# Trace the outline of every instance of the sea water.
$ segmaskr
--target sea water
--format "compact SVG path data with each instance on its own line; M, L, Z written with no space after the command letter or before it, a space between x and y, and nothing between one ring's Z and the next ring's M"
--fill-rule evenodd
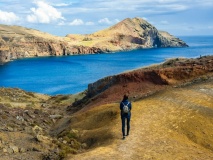
M102 54L68 56L54 57L46 57L28 58L12 61L3 65L0 65L0 87L10 87L23 89L29 91L52 95L61 94L74 94L86 90L89 83L92 83L104 77L121 73L122 72L162 62L169 58L176 58L181 57L190 58L194 58L206 55L213 55L213 36L193 36L189 37L179 37L183 40L190 46L185 48L166 48L144 49L122 52Z

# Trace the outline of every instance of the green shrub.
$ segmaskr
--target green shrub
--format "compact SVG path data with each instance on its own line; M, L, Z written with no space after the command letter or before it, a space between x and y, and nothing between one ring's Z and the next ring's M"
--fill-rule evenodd
M60 150L59 155L61 158L65 158L68 154L77 154L77 150L65 144L61 143L59 145Z
M86 37L82 40L85 41L91 41L92 39L93 38Z
M72 132L68 132L66 136L69 138L75 138L76 139L78 137L76 133Z

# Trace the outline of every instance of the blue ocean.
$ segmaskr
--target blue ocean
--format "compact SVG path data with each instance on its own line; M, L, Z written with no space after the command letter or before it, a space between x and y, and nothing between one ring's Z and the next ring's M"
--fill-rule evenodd
M23 90L35 92L52 95L63 94L74 94L86 90L89 83L94 82L104 77L117 74L129 70L131 70L150 65L160 63L169 58L185 57L186 58L194 58L206 55L213 55L213 36L183 36L179 38L185 41L190 46L186 48L169 48L143 49L124 52L110 53L106 54L86 55L67 56L55 57L27 58L13 61L0 66L0 87L10 87L23 89Z

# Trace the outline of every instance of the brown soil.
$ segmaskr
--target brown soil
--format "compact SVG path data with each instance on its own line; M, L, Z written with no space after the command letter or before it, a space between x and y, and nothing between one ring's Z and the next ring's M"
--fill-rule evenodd
M213 72L213 56L205 56L200 58L194 59L171 59L160 65L150 66L146 68L142 68L117 75L113 76L107 77L94 83L89 85L88 92L87 96L83 100L78 101L67 108L72 112L73 109L75 111L81 109L79 112L83 112L93 107L99 106L103 104L107 104L117 102L119 102L122 97L125 93L129 93L130 100L135 101L139 99L143 98L158 92L170 86L174 86L177 87L183 85L187 85L195 83L207 79L212 76Z
M170 60L162 64L132 71L109 77L94 83L93 89L78 95L60 95L51 97L23 91L19 89L0 88L0 159L4 160L17 159L63 159L61 158L81 160L88 159L94 160L109 159L149 159L168 160L178 159L182 160L189 159L209 160L213 159L213 65L213 56L208 56L195 59L176 59ZM124 140L122 140L119 104L125 91L128 92L133 105L130 135Z
M16 159L27 160L32 159L34 160L46 158L55 159L61 159L64 155L62 151L62 147L72 150L67 145L63 143L63 140L58 137L54 137L50 136L49 131L59 118L60 119L66 116L66 106L73 102L77 99L83 95L83 93L78 95L70 95L65 96L61 95L55 96L50 97L50 96L33 93L24 91L19 89L5 88L0 88L0 160L9 160ZM75 147L72 147L74 152Z
M89 146L89 150L81 154L75 155L71 155L66 159L85 160L127 159L142 159L146 160L151 159L165 160L182 159L190 159L209 160L213 159L213 129L212 131L213 123L213 81L212 79L207 82L203 82L201 83L179 88L170 88L148 97L133 103L132 117L131 122L131 134L124 140L122 140L121 127L121 122L119 114L119 103L115 104L100 106L83 113L78 114L71 119L77 119L71 123L71 127L77 129L83 133L82 138Z

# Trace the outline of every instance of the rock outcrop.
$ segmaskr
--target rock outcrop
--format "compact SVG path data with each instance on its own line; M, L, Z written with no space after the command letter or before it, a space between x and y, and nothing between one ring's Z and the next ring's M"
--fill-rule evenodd
M187 84L187 81L192 81L189 83L193 83L192 79L196 80L200 80L207 79L212 76L213 68L213 56L206 56L195 59L171 59L160 65L153 66L151 67L138 69L133 71L122 73L117 75L111 76L106 77L88 85L87 96L80 101L76 101L73 105L68 107L68 109L75 109L75 107L79 108L87 106L91 106L118 101L124 93L128 93L133 99L139 99L142 97L147 96L165 88L165 87L173 85L173 86L177 86L184 83Z
M92 34L86 35L74 35L70 34L65 37L60 37L51 35L47 33L41 32L37 30L26 28L18 26L14 26L0 25L0 63L7 62L15 59L28 57L45 56L58 56L62 55L85 54L92 54L106 52L110 52L128 50L143 48L164 47L187 47L187 44L181 40L173 36L166 32L160 32L153 26L146 21L140 18L136 18L130 19L128 18L109 28Z
M78 135L77 131L69 130L69 138L64 135L59 136L55 137L49 134L50 129L59 121L65 117L66 113L66 106L79 97L72 97L75 95L65 95L51 96L45 95L29 92L24 91L20 89L14 88L0 88L0 160L5 160L20 159L24 160L33 159L33 160L50 159L52 160L61 159L65 156L66 152L77 152L83 149L85 145L80 143L78 139ZM56 130L59 131L60 127Z
M12 26L0 25L0 62L7 62L16 59L28 57L45 56L59 56L64 55L85 54L100 53L102 52L99 48L83 46L70 45L68 40L67 42L65 38L55 36L35 30L17 26Z
M175 84L179 82L181 82L185 80L189 80L205 74L213 72L213 56L209 56L208 58L204 57L202 57L198 59L176 59L170 60L166 62L160 66L140 69L129 72L124 73L113 76L106 77L88 85L88 97L92 97L99 94L103 92L114 85L119 84L138 83L148 82L152 83L156 85L162 85Z
M95 159L129 159L167 159L209 159L213 159L213 141L212 137L213 133L212 129L213 125L213 108L212 104L213 90L213 56L205 56L195 59L171 59L162 64L153 66L124 73L102 79L89 85L89 90L75 95L63 95L51 96L28 92L14 88L0 88L0 160L22 159L25 160L31 159L35 160L78 159L82 160ZM120 116L119 103L122 98L124 92L129 92L129 97L132 103L133 108L132 110L131 133L126 139L121 141L122 135L120 127L121 123ZM67 107L70 103L75 105ZM78 102L81 106L75 106Z
M140 18L134 18L132 19L128 18L107 29L99 31L93 34L87 35L67 35L67 37L71 39L73 44L83 45L96 47L99 48L104 51L117 51L137 49L144 48L176 47L185 47L189 46L186 43L179 39L173 36L168 33L163 31L159 31L152 25L146 21Z

